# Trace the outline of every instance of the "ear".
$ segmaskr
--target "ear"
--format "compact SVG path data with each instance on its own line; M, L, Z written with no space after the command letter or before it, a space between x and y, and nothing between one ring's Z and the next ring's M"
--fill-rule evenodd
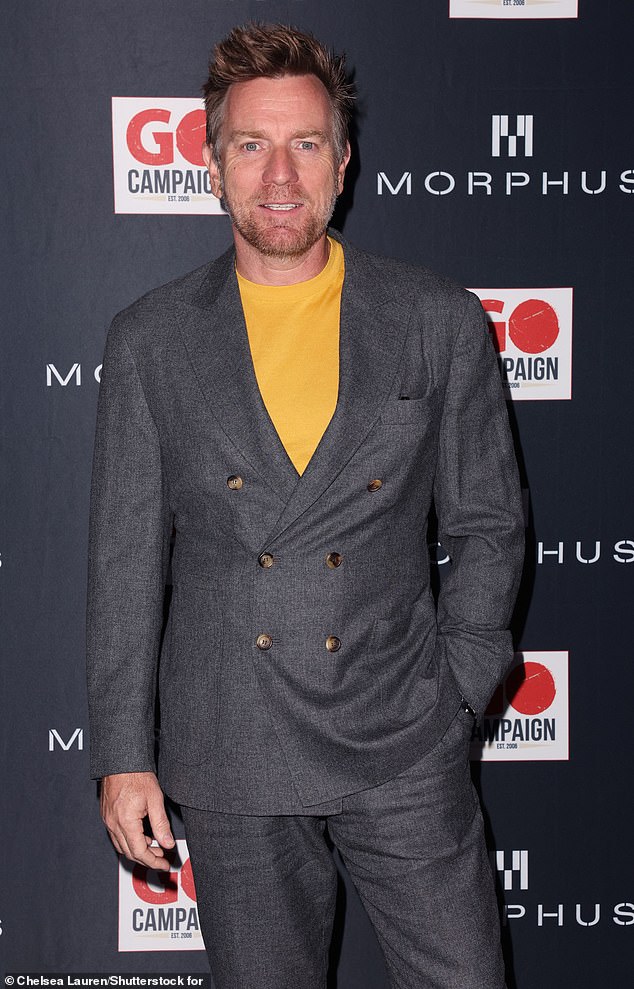
M345 171L351 156L351 150L349 142L346 142L343 157L337 169L337 193L340 194L343 190Z
M212 146L204 143L202 149L202 154L203 160L207 168L210 179L211 189L214 196L219 199L222 197L222 186L219 169L215 159Z

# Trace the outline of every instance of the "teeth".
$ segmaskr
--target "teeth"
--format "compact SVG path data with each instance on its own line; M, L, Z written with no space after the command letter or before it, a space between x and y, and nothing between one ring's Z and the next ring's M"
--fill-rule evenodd
M266 208L274 210L283 210L287 211L296 208L296 204L264 204Z

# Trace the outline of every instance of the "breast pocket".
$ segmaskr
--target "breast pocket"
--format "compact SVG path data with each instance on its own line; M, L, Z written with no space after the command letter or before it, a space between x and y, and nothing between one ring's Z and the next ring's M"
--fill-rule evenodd
M169 627L166 634L167 646L161 657L159 680L159 693L161 716L161 749L164 756L189 765L199 765L211 758L218 728L219 692L219 673L223 644L222 626L212 618L213 605L210 589L188 582L174 587L171 606Z
M386 402L382 412L380 422L385 425L422 425L434 423L437 413L437 400L435 392L421 398L391 399Z

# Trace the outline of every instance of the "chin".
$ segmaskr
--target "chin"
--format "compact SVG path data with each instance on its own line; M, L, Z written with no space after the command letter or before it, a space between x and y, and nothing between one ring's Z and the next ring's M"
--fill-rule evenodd
M287 228L265 229L254 230L238 228L239 232L249 244L265 256L281 259L291 259L303 256L324 235L326 227L324 226L318 229L314 227L304 230L295 230Z

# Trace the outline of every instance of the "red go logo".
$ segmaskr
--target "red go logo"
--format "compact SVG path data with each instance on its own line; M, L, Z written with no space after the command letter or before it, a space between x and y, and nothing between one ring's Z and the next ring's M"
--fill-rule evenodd
M500 715L505 711L507 703L519 714L529 716L539 716L553 704L557 691L555 680L551 671L542 663L531 661L524 661L511 670L504 684L498 684L485 713L490 716Z
M196 895L191 864L189 857L183 864L179 872L175 871L165 872L153 871L153 883L161 887L160 891L152 888L149 884L147 867L135 864L132 875L132 882L135 893L143 901L150 904L163 905L176 902L178 898L178 887L179 877L182 890L192 901L196 902Z
M518 350L528 354L539 354L549 349L557 339L560 330L558 316L553 306L543 300L528 299L515 306L507 321L488 318L489 328L497 353L503 353L507 348L507 335ZM482 299L482 305L488 317L492 314L503 314L505 306L504 301L492 299Z
M156 149L147 146L148 131L145 129L151 124L159 124L170 125L171 111L159 108L144 109L133 116L128 125L126 132L127 146L132 156L139 162L146 165L168 165L174 163L174 141L181 156L193 166L204 167L202 156L202 146L205 140L206 126L204 109L196 109L185 114L175 129L154 129L149 132Z

